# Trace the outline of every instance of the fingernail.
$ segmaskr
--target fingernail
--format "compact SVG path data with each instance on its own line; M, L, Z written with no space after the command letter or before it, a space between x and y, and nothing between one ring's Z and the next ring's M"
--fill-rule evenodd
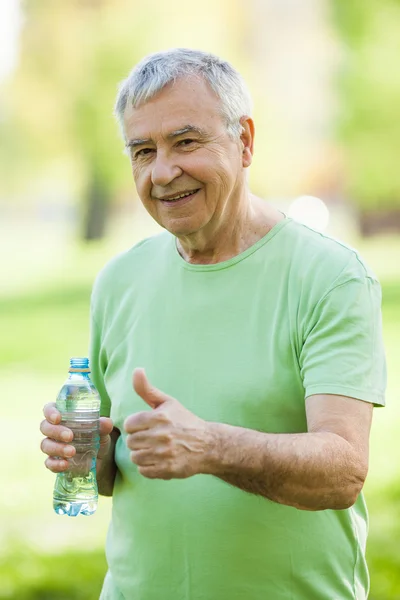
M66 442L71 440L71 434L69 432L65 431L63 431L61 435L61 439Z
M72 457L72 456L74 453L74 448L72 447L67 447L66 449L65 447L64 454L67 456Z
M51 414L49 418L50 421L54 424L56 423L57 419L55 414Z

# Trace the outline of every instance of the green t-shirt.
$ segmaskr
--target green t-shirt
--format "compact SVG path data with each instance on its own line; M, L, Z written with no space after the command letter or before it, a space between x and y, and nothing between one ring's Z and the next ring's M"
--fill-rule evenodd
M367 512L362 494L351 509L310 512L281 505L234 487L211 475L198 475L182 480L153 480L142 477L130 459L122 424L129 414L150 409L132 389L132 373L135 367L145 367L149 381L203 419L274 433L306 432L305 397L321 393L345 395L379 405L384 405L385 370L380 311L381 293L379 283L354 250L286 218L254 245L229 261L208 265L191 265L178 254L175 237L166 232L145 240L110 261L97 278L92 297L91 365L94 381L102 397L102 415L110 415L122 433L116 445L116 460L119 470L114 487L112 519L105 548L109 567L101 600L361 600L366 598L369 584L365 556Z

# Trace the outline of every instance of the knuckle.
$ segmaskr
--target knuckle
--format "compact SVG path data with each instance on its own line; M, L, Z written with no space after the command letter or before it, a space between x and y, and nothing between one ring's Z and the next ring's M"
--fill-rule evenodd
M148 395L152 398L157 395L158 390L154 386L150 384L151 385L148 385L147 391Z
M167 445L169 446L171 445L173 441L173 437L171 433L167 432L164 432L161 436L161 441Z
M163 423L169 423L170 421L169 417L166 411L163 410L157 413L157 418L158 422Z
M104 447L105 446L110 442L110 437L107 433L106 435L101 435L100 438L99 442L100 446Z
M159 457L166 458L172 458L173 454L173 451L171 447L165 447L157 450L157 454Z

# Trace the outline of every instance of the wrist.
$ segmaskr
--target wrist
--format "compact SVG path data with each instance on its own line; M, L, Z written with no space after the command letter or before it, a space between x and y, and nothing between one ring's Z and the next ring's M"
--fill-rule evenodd
M200 473L212 475L222 475L227 468L227 434L226 429L230 427L222 423L206 422L204 438L205 444L205 450L202 459Z

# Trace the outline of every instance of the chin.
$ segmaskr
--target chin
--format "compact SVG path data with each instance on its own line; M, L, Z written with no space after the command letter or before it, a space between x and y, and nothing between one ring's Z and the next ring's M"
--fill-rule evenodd
M194 234L196 233L204 227L205 223L197 223L179 222L173 223L169 222L167 223L160 223L160 225L172 234L177 237L182 237Z
M178 238L182 238L195 234L198 230L189 229L189 228L185 229L181 228L177 228L163 227L167 230L173 235Z

